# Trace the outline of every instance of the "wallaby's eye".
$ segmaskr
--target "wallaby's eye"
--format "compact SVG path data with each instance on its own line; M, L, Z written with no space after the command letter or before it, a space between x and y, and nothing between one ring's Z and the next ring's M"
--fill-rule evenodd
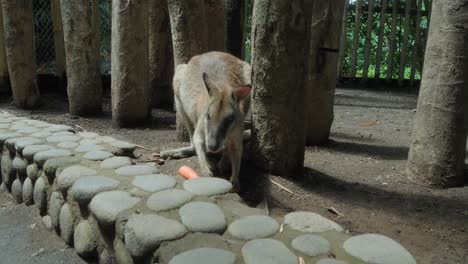
M233 122L235 120L235 116L233 115L231 115L226 118L228 122Z
M206 114L205 115L206 120L210 120L210 114L208 113Z

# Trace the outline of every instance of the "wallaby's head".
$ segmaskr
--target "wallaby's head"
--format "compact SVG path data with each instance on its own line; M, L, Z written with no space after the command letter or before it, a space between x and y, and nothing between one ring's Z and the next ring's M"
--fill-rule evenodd
M216 153L222 150L225 146L226 140L236 127L243 124L244 120L244 116L242 104L244 100L246 100L252 89L251 85L241 85L234 87L227 82L217 82L205 73L203 73L203 80L209 95L209 105L204 117L205 118L206 144L207 152Z

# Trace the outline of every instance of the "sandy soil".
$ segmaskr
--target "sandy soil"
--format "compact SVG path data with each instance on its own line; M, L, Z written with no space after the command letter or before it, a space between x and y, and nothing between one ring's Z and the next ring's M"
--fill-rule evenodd
M308 148L306 152L305 174L294 179L286 179L273 175L269 178L292 191L291 193L259 177L245 164L241 178L242 189L241 194L248 203L255 205L261 200L264 186L268 191L268 200L272 214L280 214L293 210L311 210L335 220L353 234L375 232L384 234L400 242L417 258L418 263L445 264L468 264L468 187L464 187L441 190L426 188L415 179L408 178L404 173L415 107L417 98L414 94L382 92L348 89L337 89L335 117L330 143L325 146ZM11 100L7 98L0 99L0 110L8 110L17 114L54 123L69 124L77 128L109 135L128 140L146 147L152 150L139 149L140 161L150 159L152 153L164 149L186 145L176 141L175 130L175 115L170 112L154 110L152 119L147 126L133 129L120 129L112 127L110 112L110 99L106 98L104 105L104 114L95 118L75 118L67 114L67 105L65 97L52 94L45 94L41 109L31 111L19 110L10 104ZM169 160L161 168L162 172L175 174L180 164L188 164L197 168L196 157L182 160ZM360 127L359 124L378 120L378 125ZM331 207L341 215L332 212Z

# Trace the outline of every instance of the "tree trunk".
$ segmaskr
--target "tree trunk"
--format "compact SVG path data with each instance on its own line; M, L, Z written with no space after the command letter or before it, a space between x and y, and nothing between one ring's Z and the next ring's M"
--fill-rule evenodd
M167 0L170 18L175 68L180 64L187 63L193 56L201 54L208 51L207 32L205 13L204 1L194 0ZM177 136L180 141L188 141L189 137L180 117L178 115L176 118Z
M167 4L167 0L157 0L155 1L150 1L149 12L149 81L152 94L152 107L156 108L173 109L173 104L174 100L172 88L172 79L174 72L174 67L170 21Z
M205 16L207 28L208 51L226 51L226 20L224 0L204 0L205 12Z
M149 87L149 64L148 15L148 5L146 0L113 0L112 5L112 44L111 67L112 112L114 124L119 127L126 127L140 125L146 121L150 112L151 93Z
M252 112L253 116L252 147L255 164L261 169L280 175L297 177L302 175L305 146L305 121L306 116L305 99L307 80L307 62L304 58L308 57L311 13L311 0L278 1L256 0L254 4L254 9L252 21L252 66L253 102Z
M410 175L428 184L439 187L448 187L462 185L464 180L465 153L467 129L463 124L468 119L467 115L468 89L468 28L461 25L468 25L468 6L465 0L434 0L425 57L425 61L415 122L407 167Z
M65 44L67 75L67 90L71 114L81 116L94 115L101 112L102 104L102 86L100 74L99 59L99 50L97 47L98 35L94 28L92 16L92 8L89 2L85 1L77 1L61 0L62 19Z
M243 58L244 50L243 52L244 42L243 44L244 39L245 21L244 23L245 18L244 14L245 10L245 0L225 0L226 24L226 48L228 52L239 58Z
M40 98L39 90L37 85L36 72L36 65L34 45L33 19L32 6L32 1L28 0L2 0L2 4L4 28L5 48L14 102L19 108L32 108L37 105Z
M8 75L8 69L6 56L5 47L4 29L3 24L3 17L1 7L0 9L0 93L5 93L10 91Z
M307 145L315 145L327 143L329 138L330 130L334 117L334 99L339 56L340 38L342 27L344 0L315 0L313 10L312 19L311 38L309 62L309 71L310 77L308 87L308 99L305 105L308 109L306 141Z
M65 49L64 44L64 40L62 20L60 2L60 0L50 0L51 8L51 15L53 27L54 43L55 56L56 68L56 75L58 76L60 89L65 88L66 68Z

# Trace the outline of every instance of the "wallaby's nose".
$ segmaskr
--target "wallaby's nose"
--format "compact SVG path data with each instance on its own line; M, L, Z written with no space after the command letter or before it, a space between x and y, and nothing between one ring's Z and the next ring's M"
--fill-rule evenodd
M207 146L208 152L214 153L218 153L221 149L220 146L221 145L216 142L208 142Z

